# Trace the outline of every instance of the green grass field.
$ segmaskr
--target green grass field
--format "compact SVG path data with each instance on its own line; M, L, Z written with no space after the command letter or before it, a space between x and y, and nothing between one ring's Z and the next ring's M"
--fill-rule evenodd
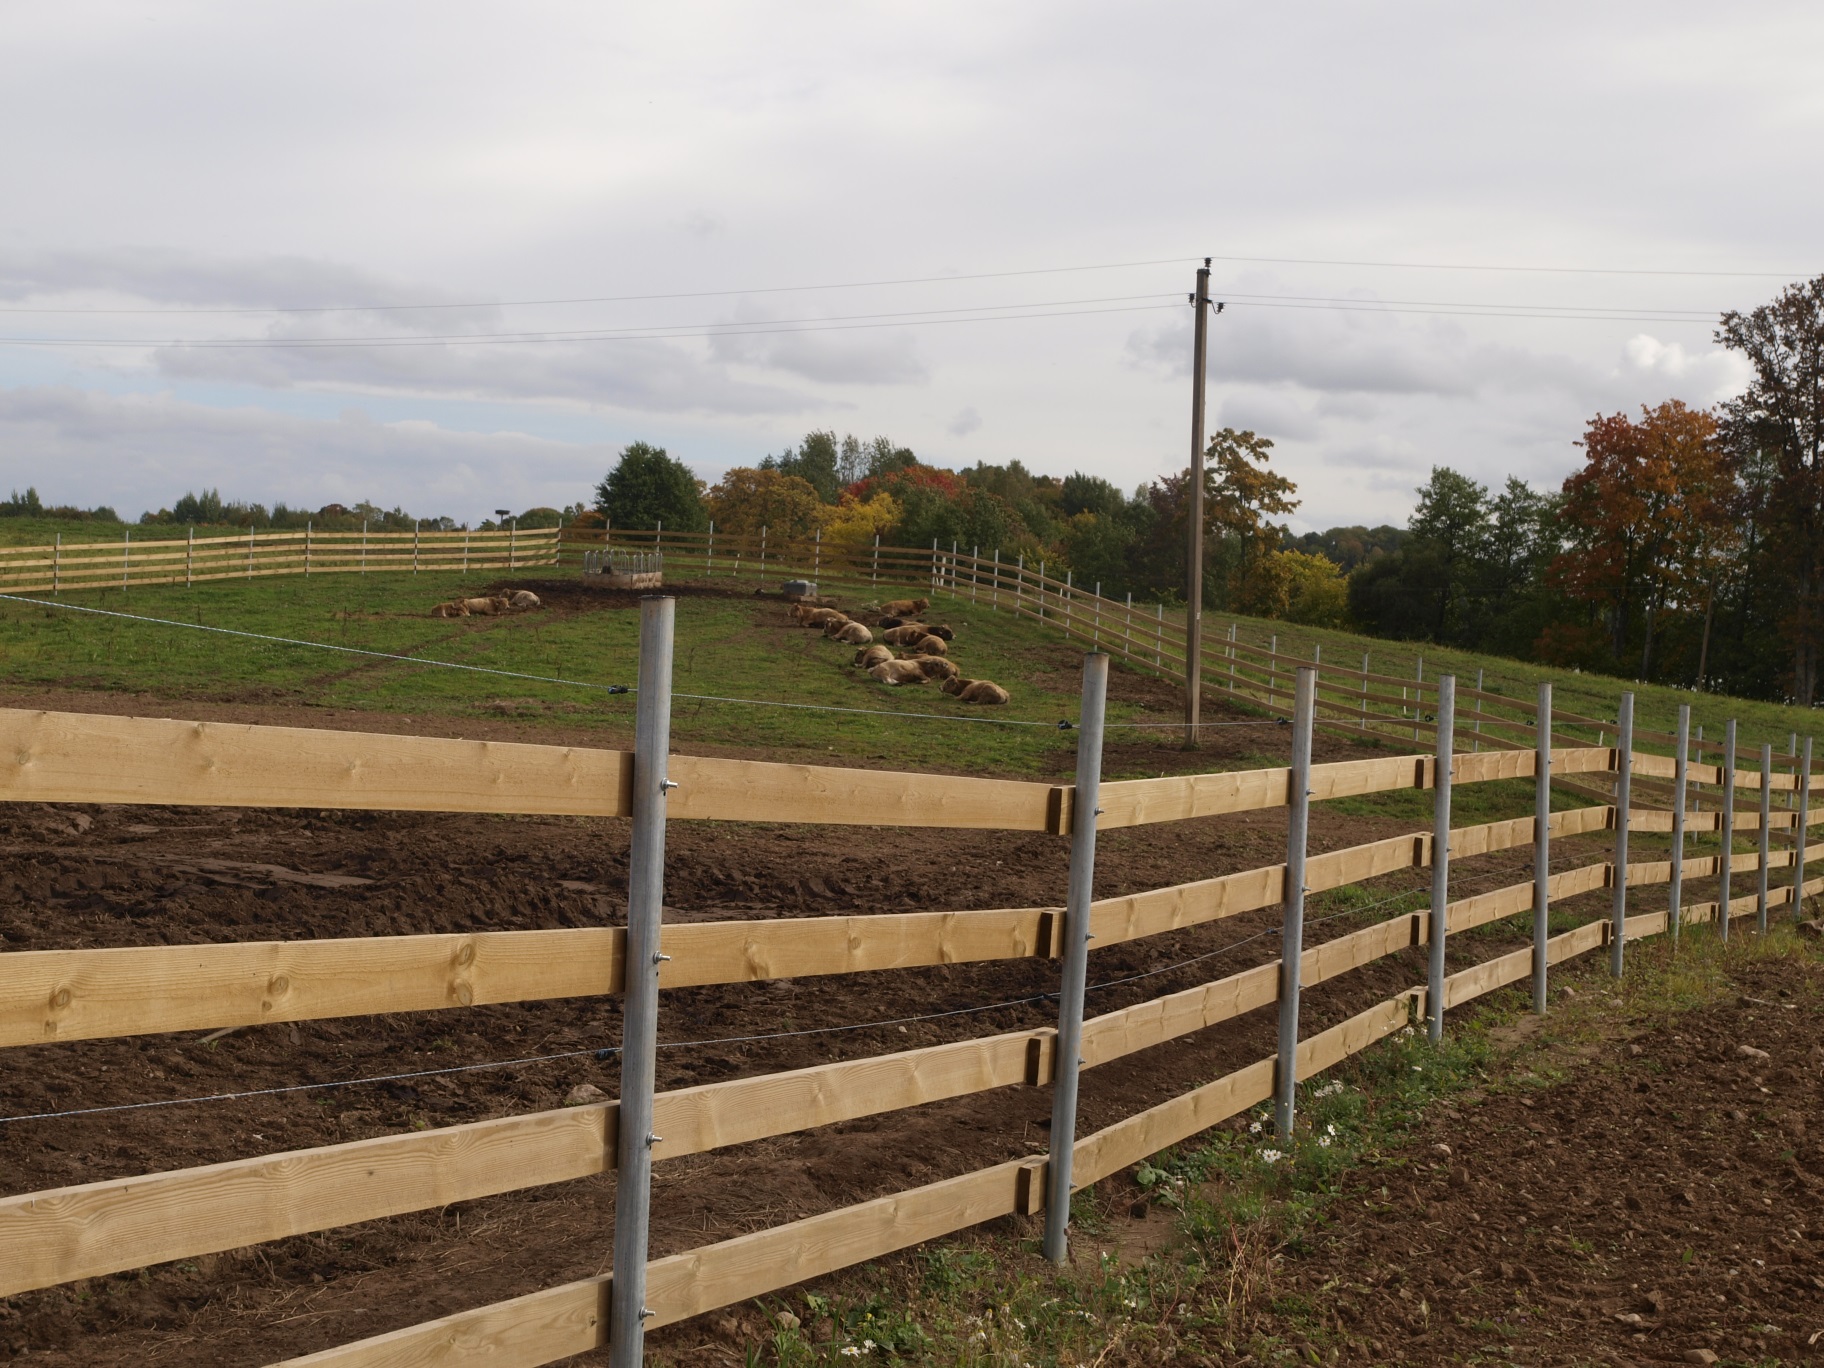
M632 700L598 686L633 683L637 672L637 614L629 610L536 612L507 618L433 619L426 615L433 602L503 580L495 572L297 576L66 594L63 604L562 679L554 683L441 669L0 600L0 676L10 685L140 693L160 698L326 705L411 714L513 716L534 724L601 727L622 736L631 728ZM1080 645L1037 623L960 598L939 600L930 614L958 627L954 655L967 675L998 680L1015 693L1010 707L988 710L959 704L933 687L887 690L845 668L852 652L786 623L780 603L744 596L753 584L722 578L709 583L741 593L680 599L675 680L677 693L1043 724L1020 727L957 722L941 727L887 717L740 706L679 698L673 713L678 743L762 747L842 755L908 767L1055 774L1068 769L1075 739L1056 722L1076 718ZM1238 618L1242 641L1277 640L1281 653L1308 655L1314 646L1340 667L1359 668L1364 650L1378 673L1413 674L1422 653L1427 680L1449 669L1467 686L1483 668L1486 687L1531 700L1538 680L1552 679L1559 708L1610 719L1623 689L1635 688L1639 726L1671 731L1680 702L1689 702L1708 739L1720 738L1726 718L1738 717L1744 746L1772 742L1778 755L1810 725L1806 710L1538 668L1511 661ZM1112 731L1106 770L1112 778L1212 766L1208 757L1176 756L1167 730ZM1110 722L1168 722L1176 712L1163 686L1134 681L1115 686ZM1223 749L1229 766L1268 761ZM1210 619L1211 639L1226 635L1227 617ZM540 567L518 577L549 580L560 572ZM1262 737L1265 754L1283 749Z

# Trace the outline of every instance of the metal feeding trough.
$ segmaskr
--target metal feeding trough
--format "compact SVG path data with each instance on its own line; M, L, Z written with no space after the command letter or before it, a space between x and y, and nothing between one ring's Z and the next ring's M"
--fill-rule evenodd
M659 551L645 552L607 550L585 552L582 573L585 585L611 589L642 590L657 589L663 587L663 553Z

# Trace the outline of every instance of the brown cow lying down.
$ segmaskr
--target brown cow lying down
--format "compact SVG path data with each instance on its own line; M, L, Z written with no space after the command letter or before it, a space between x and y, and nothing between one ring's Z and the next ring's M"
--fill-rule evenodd
M946 625L927 625L926 632L947 642L953 641L955 636L953 629Z
M883 615L912 619L923 613L929 605L929 600L925 598L894 601L883 604L880 610Z
M922 624L914 623L905 623L899 626L884 630L881 635L881 639L892 644L906 646L928 635Z
M875 644L868 646L857 652L852 663L856 666L865 670L870 670L877 665L893 659L892 651L887 646Z
M894 686L926 683L928 678L919 662L906 660L890 660L869 668L868 673L875 679L883 683Z
M514 591L509 597L512 609L520 610L538 608L542 606L541 600L534 592L527 590Z
M842 643L854 645L865 645L872 642L873 637L869 629L860 623L851 622L833 630L827 626L825 630L826 635Z
M509 598L503 595L494 597L482 597L458 599L437 605L432 611L432 616L445 617L461 617L479 615L495 615L507 613L511 607Z
M921 654L919 655L905 655L899 658L918 662L929 678L949 679L957 676L960 672L957 666L951 661L934 655Z
M1004 687L990 681L965 679L959 676L946 679L941 686L944 692L957 697L964 702L990 705L1007 704L1010 700L1010 695Z
M940 638L928 634L908 642L903 643L908 650L920 655L941 656L948 654L946 643Z
M802 626L813 628L821 628L833 622L839 626L847 623L849 619L838 610L830 608L816 608L805 611L799 620Z

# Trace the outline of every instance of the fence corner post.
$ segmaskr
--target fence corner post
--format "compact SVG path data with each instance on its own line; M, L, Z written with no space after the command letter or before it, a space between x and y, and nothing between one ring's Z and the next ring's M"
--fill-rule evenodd
M1444 991L1449 911L1449 877L1452 776L1454 756L1455 675L1440 675L1436 685L1437 699L1435 745L1431 907L1429 921L1428 998L1428 1037L1434 1045L1442 1039L1445 1008Z
M1282 897L1283 912L1279 985L1279 1011L1275 1092L1275 1134L1282 1142L1290 1139L1295 1118L1307 842L1310 789L1311 745L1314 725L1316 672L1306 666L1298 671L1294 697L1291 763L1288 778L1288 806L1287 856Z
M642 1364L649 1224L652 1149L661 1138L652 1134L662 912L670 706L675 598L653 595L640 600L640 643L627 924L623 959L624 1001L609 1339L611 1362L622 1365Z
M1616 780L1616 833L1613 864L1614 872L1610 959L1612 977L1619 979L1623 975L1629 865L1629 828L1631 816L1631 751L1633 732L1634 693L1625 691L1621 697L1617 723Z
M1533 1010L1543 1016L1547 1010L1549 958L1550 868L1550 797L1552 754L1552 684L1543 681L1538 687L1536 711L1536 758L1533 925Z
M1068 1233L1089 941L1106 694L1110 657L1098 651L1085 655L1078 737L1076 786L1071 805L1071 850L1063 944L1058 1031L1055 1051L1053 1108L1043 1253L1050 1262L1062 1264L1068 1259Z
M1808 736L1803 745L1798 795L1798 822L1795 839L1795 861L1793 901L1793 921L1803 919L1803 905L1805 894L1805 867L1806 863L1812 757L1812 738Z
M1669 877L1669 934L1675 948L1678 944L1682 919L1682 890L1688 780L1688 759L1691 715L1689 705L1680 705L1677 724L1673 811Z
M1734 833L1737 722L1733 717L1726 724L1721 792L1718 916L1719 936L1725 942L1729 939L1732 866Z

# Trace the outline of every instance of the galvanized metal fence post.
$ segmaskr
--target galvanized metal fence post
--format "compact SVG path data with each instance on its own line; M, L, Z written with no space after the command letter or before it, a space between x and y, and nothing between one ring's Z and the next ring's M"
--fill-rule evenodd
M1798 827L1793 834L1793 921L1803 921L1806 902L1806 824L1811 816L1811 737L1806 737L1806 747L1799 762L1802 767L1798 772Z
M1282 899L1283 908L1275 1110L1275 1132L1282 1142L1290 1139L1295 1118L1306 860L1310 789L1311 748L1315 709L1316 671L1306 666L1297 672L1292 723L1292 749L1289 779L1289 812L1286 867Z
M1616 979L1623 975L1624 959L1631 786L1631 750L1633 727L1634 694L1628 691L1621 696L1617 727L1616 834L1614 860L1614 893L1612 907L1611 973Z
M1072 1166L1076 1133L1078 1087L1089 944L1104 715L1110 656L1094 651L1085 656L1078 735L1077 773L1071 811L1072 834L1067 901L1063 935L1059 1020L1054 1062L1054 1091L1043 1250L1046 1259L1059 1264L1067 1260Z
M1720 939L1727 942L1730 930L1730 902L1734 829L1734 788L1736 761L1736 719L1730 718L1726 725L1721 794L1718 917Z
M1675 947L1680 935L1682 916L1682 888L1686 817L1690 715L1690 705L1680 705L1677 724L1672 827L1669 878L1669 933Z
M1807 737L1803 745L1797 802L1798 822L1795 835L1795 856L1793 903L1793 917L1795 921L1802 919L1802 910L1805 891L1805 873L1812 757L1812 738Z
M1768 905L1771 807L1771 771L1772 749L1770 743L1764 743L1761 750L1757 879L1757 931L1764 934L1766 930Z
M1479 753L1480 747L1482 701L1478 696L1474 709L1476 716L1473 725L1475 736L1473 750ZM1485 668L1479 667L1475 687L1478 695L1484 690Z
M1550 867L1550 787L1552 756L1551 714L1552 710L1552 685L1546 682L1539 684L1537 699L1533 930L1533 1003L1535 1013L1543 1015L1547 1009L1549 949Z
M654 596L641 600L640 646L633 789L633 824L629 863L629 904L624 961L624 1006L617 1147L617 1172L609 1335L611 1361L626 1368L642 1363L644 1328L652 1149L660 1138L652 1133L658 1005L665 836L667 778L675 598Z
M1431 908L1429 920L1428 1007L1428 1037L1434 1043L1441 1041L1445 1008L1444 991L1448 926L1451 790L1454 748L1455 675L1445 674L1437 679Z

